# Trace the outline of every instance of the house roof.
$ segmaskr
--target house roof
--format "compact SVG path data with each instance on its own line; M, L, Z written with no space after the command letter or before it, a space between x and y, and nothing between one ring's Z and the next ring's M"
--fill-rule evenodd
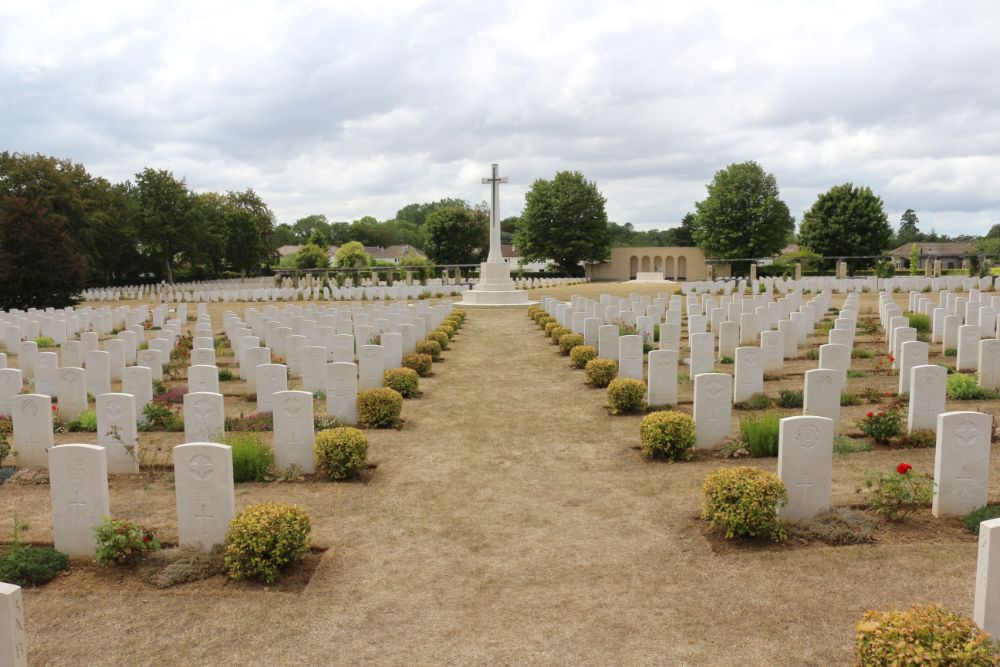
M501 253L502 257L512 258L520 256L516 252L512 244L501 244Z
M283 257L295 254L305 246L302 245L283 245L278 248L279 257ZM328 256L333 257L339 249L339 246L333 245L329 245L326 250Z
M972 243L964 242L920 242L903 244L888 254L895 257L909 257L912 250L912 246L916 245L921 256L959 256L967 254L973 251L974 247Z
M385 248L374 246L365 246L365 252L376 259L400 259L407 255L413 255L424 259L426 256L422 251L412 246L404 244L405 245L392 245Z

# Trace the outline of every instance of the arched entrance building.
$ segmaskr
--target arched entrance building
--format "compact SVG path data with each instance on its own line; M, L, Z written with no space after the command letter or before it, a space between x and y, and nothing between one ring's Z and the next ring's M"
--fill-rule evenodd
M586 276L592 280L628 281L635 278L639 272L646 273L655 272L665 279L680 281L705 279L708 273L704 255L700 248L693 247L612 247L610 260L586 265ZM717 270L716 275L721 277Z

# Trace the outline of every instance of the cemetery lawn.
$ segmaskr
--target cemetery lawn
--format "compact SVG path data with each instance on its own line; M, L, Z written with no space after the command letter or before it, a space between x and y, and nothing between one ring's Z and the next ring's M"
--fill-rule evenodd
M609 416L603 390L591 389L521 310L469 310L468 320L430 379L420 381L424 397L405 402L402 430L369 431L370 461L378 464L367 482L237 484L236 508L265 500L300 503L312 518L314 546L324 548L309 579L290 588L227 584L222 578L161 590L143 584L136 574L80 566L49 585L24 591L31 664L66 665L372 664L839 665L852 663L854 626L864 611L936 602L962 614L972 613L976 542L952 532L912 534L867 545L715 549L698 518L701 479L714 467L749 464L775 471L776 460L702 458L683 464L651 463L637 449L639 416ZM111 478L111 508L116 515L156 528L166 542L176 541L173 485L164 475L157 479ZM857 502L856 488L866 469L892 470L902 460L922 472L932 472L934 450L878 450L833 457L833 502L841 506ZM0 539L7 540L14 512L28 525L25 541L51 544L48 485L0 484ZM663 292L663 287L594 284L534 292L560 296ZM800 358L764 386L770 396L783 387L801 389L801 373L818 363ZM869 384L894 391L896 377L850 378L850 392ZM1000 499L1000 453L991 456L991 501ZM981 409L998 414L1000 402L948 403L948 409ZM142 443L180 444L183 434L142 434ZM227 308L242 314L246 304L213 304L210 308L217 329ZM872 406L843 407L845 431ZM60 434L57 442L96 442L96 434ZM681 409L690 412L691 384L680 385ZM869 369L879 360L856 359L853 368ZM862 315L875 304L872 295L863 295ZM229 397L226 412L239 411L239 399ZM861 342L859 346L881 351L885 345ZM935 345L931 363L945 360Z

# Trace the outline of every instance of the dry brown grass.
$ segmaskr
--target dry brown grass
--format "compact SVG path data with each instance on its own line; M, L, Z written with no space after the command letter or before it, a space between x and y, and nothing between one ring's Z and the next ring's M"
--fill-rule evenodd
M934 535L860 546L759 549L716 553L697 520L700 481L713 467L735 464L710 458L677 465L646 462L637 451L639 417L611 417L604 406L604 391L591 389L520 310L475 310L432 377L421 382L424 397L405 403L403 430L369 432L372 460L380 464L368 483L243 484L236 489L237 507L264 500L301 503L312 516L315 544L327 547L309 583L298 593L245 586L192 584L159 591L135 576L99 573L85 566L40 589L24 592L32 665L179 664L516 664L839 665L851 662L854 624L865 610L935 602L962 613L971 613L976 543ZM166 478L149 481L121 478L110 483L113 512L159 529L168 540L175 534L173 488ZM834 458L834 502L851 504L864 469L894 467L902 457L921 471L933 468L933 450L897 452L883 450ZM0 487L0 538L5 540L14 509L29 525L27 540L50 541L48 486ZM642 291L605 284L552 290L560 294ZM999 454L991 458L993 497L1000 497ZM244 304L212 305L217 326L225 307L241 312ZM791 375L816 366L804 361L789 365ZM767 382L767 393L802 380ZM166 443L180 442L178 434L156 436ZM773 459L754 462L773 471Z

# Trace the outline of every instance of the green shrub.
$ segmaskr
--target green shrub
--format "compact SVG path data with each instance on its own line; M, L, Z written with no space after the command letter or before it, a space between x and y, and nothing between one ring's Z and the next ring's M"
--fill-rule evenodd
M142 558L150 551L158 550L160 546L158 539L153 531L128 521L120 520L105 516L102 523L94 528L97 543L95 559L98 564L104 566L114 563L120 565L130 565Z
M545 324L543 328L545 336L551 337L552 331L558 328L562 328L555 319L556 318L551 318L552 321Z
M988 400L996 397L996 392L980 387L976 378L970 375L956 373L948 376L946 393L948 397L953 400Z
M314 448L315 463L318 470L331 480L339 480L351 478L355 476L367 466L367 439L362 431L352 427L342 426L319 432L316 437Z
M670 461L683 461L691 458L695 444L695 426L692 418L684 413L673 411L658 411L645 416L640 425L640 436L643 453L652 458L661 458Z
M182 432L184 428L183 417L168 404L155 400L143 406L142 413L143 417L139 425L141 431L148 431Z
M747 411L757 411L766 410L772 407L773 403L772 399L765 394L761 393L757 393L744 400L734 404L734 408Z
M432 359L432 361L438 361L441 355L442 349L441 345L437 341L431 340L424 340L416 343L415 352L419 354L429 355Z
M431 374L433 359L429 354L419 353L413 353L403 357L403 367L414 370L420 377L426 377Z
M758 537L776 541L783 541L787 533L777 513L778 505L787 502L787 493L783 481L775 474L755 467L728 467L715 469L707 475L702 485L702 519L708 520L712 528L723 532L727 540L736 537Z
M732 357L728 356L722 356L719 360L719 364L722 365L730 365L734 363L734 361Z
M257 579L267 583L275 582L283 568L301 561L309 549L310 520L304 509L296 505L277 503L261 503L246 507L230 521L225 540L225 564L230 577L235 580L246 579Z
M527 315L529 319L534 319L538 313L544 312L544 309L537 305L533 305L535 306L530 306L527 310Z
M68 425L67 430L71 432L97 432L97 420L96 411L87 409L81 412L77 420L73 421Z
M955 348L947 348L944 352L944 356L949 357L953 357L957 356L957 349Z
M560 353L565 356L569 355L573 348L579 346L583 345L584 337L579 334L567 333L559 338L558 343Z
M449 341L455 335L456 329L450 325L443 322L435 331L445 334Z
M804 400L802 391L788 390L780 390L777 402L778 406L782 408L802 408Z
M846 407L861 405L862 401L858 395L850 393L843 393L840 397L840 405Z
M427 340L435 341L439 344L442 350L447 349L449 342L449 337L443 332L436 330L432 332L427 336Z
M859 348L854 348L851 354L852 358L866 359L870 359L874 357L874 353L868 350Z
M934 605L923 607L915 606L906 611L866 611L856 628L856 664L868 667L923 665L952 665L966 667L987 667L998 665L997 647L987 634L970 619L950 612Z
M571 367L578 369L584 369L590 360L597 358L597 350L594 346L578 345L570 350L570 355Z
M897 410L889 410L888 411L875 413L869 411L866 416L858 422L859 430L879 444L886 445L894 437L898 436L902 431L902 416Z
M218 377L219 381L232 381L234 378L233 374L231 370L227 368L220 368L218 371Z
M850 369L846 372L846 378L867 378L869 373L860 370Z
M929 333L931 330L931 324L930 317L927 315L914 313L907 315L908 321L908 326L916 329L918 333Z
M808 360L818 360L819 356L819 351L816 347L808 349L804 357Z
M631 378L616 378L610 382L607 389L608 399L612 414L624 414L642 411L646 405L645 397L646 393L646 387L643 381Z
M978 534L981 522L997 518L1000 518L1000 505L988 505L975 510L967 515L964 520L964 524L967 531L974 534Z
M770 457L777 456L780 424L780 415L766 413L765 414L751 415L740 419L740 432L752 457Z
M268 470L274 465L274 455L272 449L262 441L259 436L251 432L234 432L226 434L224 443L232 448L232 456L234 483L259 482L266 482Z
M62 571L68 569L68 556L51 548L13 544L4 548L0 555L0 581L17 585L22 587L42 585L55 578Z
M913 429L902 436L899 442L899 447L912 448L932 448L936 446L936 432L932 429Z
M42 336L35 339L34 340L38 348L47 348L56 347L56 343L51 337Z
M585 366L585 371L588 383L600 388L607 387L617 375L618 368L618 364L617 360L598 358L591 359Z
M887 474L871 470L866 473L862 488L858 489L858 493L865 493L870 510L889 521L902 521L910 514L930 503L933 497L934 485L933 479L929 475L913 473L912 466L906 463L900 463L894 472Z
M385 370L383 377L383 386L387 387L396 391L404 398L412 398L416 397L418 393L419 379L418 373L413 369L405 368L394 368Z
M551 329L558 325L556 318L551 316L544 315L536 320L541 329L542 328L546 336L548 336ZM551 323L554 327L548 327Z
M871 451L873 448L869 441L860 439L853 439L847 436L839 435L833 439L833 454L844 455L854 453Z
M567 327L558 326L550 330L549 334L551 338L554 345L558 345L559 340L562 336L572 333Z
M381 387L360 392L357 399L357 415L360 422L371 428L382 428L395 426L399 419L402 407L402 397L398 391L385 387Z

